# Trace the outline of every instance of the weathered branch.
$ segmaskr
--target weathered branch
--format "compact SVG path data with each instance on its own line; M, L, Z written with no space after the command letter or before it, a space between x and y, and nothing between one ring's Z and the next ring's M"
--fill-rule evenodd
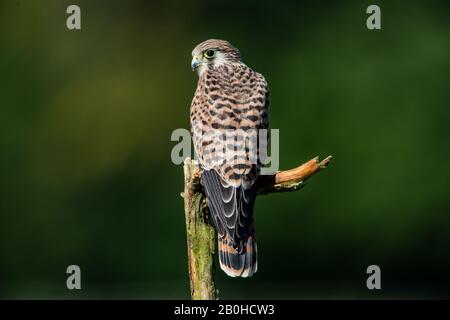
M190 278L191 298L194 300L208 300L217 299L217 292L214 281L213 272L214 264L215 232L210 218L205 196L200 181L200 170L195 161L187 158L184 163L184 191L182 195L184 199L187 237L189 278ZM260 176L256 186L258 190L258 194L266 194L276 192L286 192L298 190L304 186L306 180L326 167L330 162L333 157L329 156L320 162L317 157L293 169L279 172L273 175Z
M319 163L318 156L301 165L293 169L279 172L274 175L261 176L257 182L258 194L264 194L276 192L283 192L296 191L305 185L305 181L321 170L326 168L333 157L329 156L320 162Z
M214 256L215 238L214 228L209 219L209 213L204 193L201 189L200 182L200 173L198 165L193 161L188 158L184 164L184 191L182 194L184 201L187 237L188 257L188 267L190 280L191 296L192 300L214 300L217 296L212 272Z

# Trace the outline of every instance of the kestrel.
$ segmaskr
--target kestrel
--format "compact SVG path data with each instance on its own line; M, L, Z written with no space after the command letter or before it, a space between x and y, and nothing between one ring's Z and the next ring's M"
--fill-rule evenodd
M218 234L218 247L220 267L231 277L251 277L257 270L257 251L253 212L256 194L255 183L260 173L262 158L258 151L267 144L267 134L264 139L259 139L260 129L268 129L268 87L264 77L244 64L239 51L228 42L223 40L210 39L196 46L192 53L192 69L197 71L199 78L195 94L191 105L190 116L194 146L202 171L202 181L208 201L208 205Z

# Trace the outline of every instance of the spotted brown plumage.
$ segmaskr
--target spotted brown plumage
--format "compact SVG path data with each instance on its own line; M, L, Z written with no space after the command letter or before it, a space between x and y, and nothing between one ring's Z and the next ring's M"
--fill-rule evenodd
M255 183L260 173L261 163L258 150L268 142L258 140L258 129L268 129L268 90L266 81L262 75L254 71L243 63L239 51L226 41L211 39L200 44L193 50L192 68L197 71L199 77L196 91L192 102L190 114L194 145L202 171L202 179L211 214L218 233L218 246L220 266L230 276L250 277L257 269L257 253L253 213L256 194Z

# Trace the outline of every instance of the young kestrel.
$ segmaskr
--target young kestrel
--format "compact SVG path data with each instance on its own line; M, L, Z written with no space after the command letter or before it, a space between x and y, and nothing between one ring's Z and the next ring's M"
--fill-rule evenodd
M191 105L190 116L195 150L202 170L202 181L208 201L208 205L218 234L218 246L220 266L231 277L250 277L257 271L257 251L253 213L256 194L255 183L260 173L261 163L258 150L267 144L267 138L259 140L259 129L268 129L268 88L264 77L247 66L242 61L239 51L228 42L223 40L210 39L196 46L192 53L192 69L197 71L199 78L196 91Z

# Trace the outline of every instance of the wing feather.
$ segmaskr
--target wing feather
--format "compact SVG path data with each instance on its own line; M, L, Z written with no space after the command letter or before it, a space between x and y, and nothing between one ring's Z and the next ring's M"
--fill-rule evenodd
M243 247L242 240L246 241L253 225L253 210L256 194L253 186L259 174L261 165L259 160L255 162L254 159L258 159L259 149L259 143L255 143L258 133L257 129L268 129L268 88L264 77L242 64L232 77L226 73L207 74L200 79L191 110L191 121L194 137L194 146L203 170L202 177L210 209L220 237L227 235L233 242L233 247ZM245 132L251 135L248 141L242 133L235 133L234 148L223 148L223 138L231 128L235 132ZM219 134L207 134L215 129ZM216 151L225 149L225 154ZM215 83L215 85L208 87L208 83ZM226 162L219 160L225 156Z

